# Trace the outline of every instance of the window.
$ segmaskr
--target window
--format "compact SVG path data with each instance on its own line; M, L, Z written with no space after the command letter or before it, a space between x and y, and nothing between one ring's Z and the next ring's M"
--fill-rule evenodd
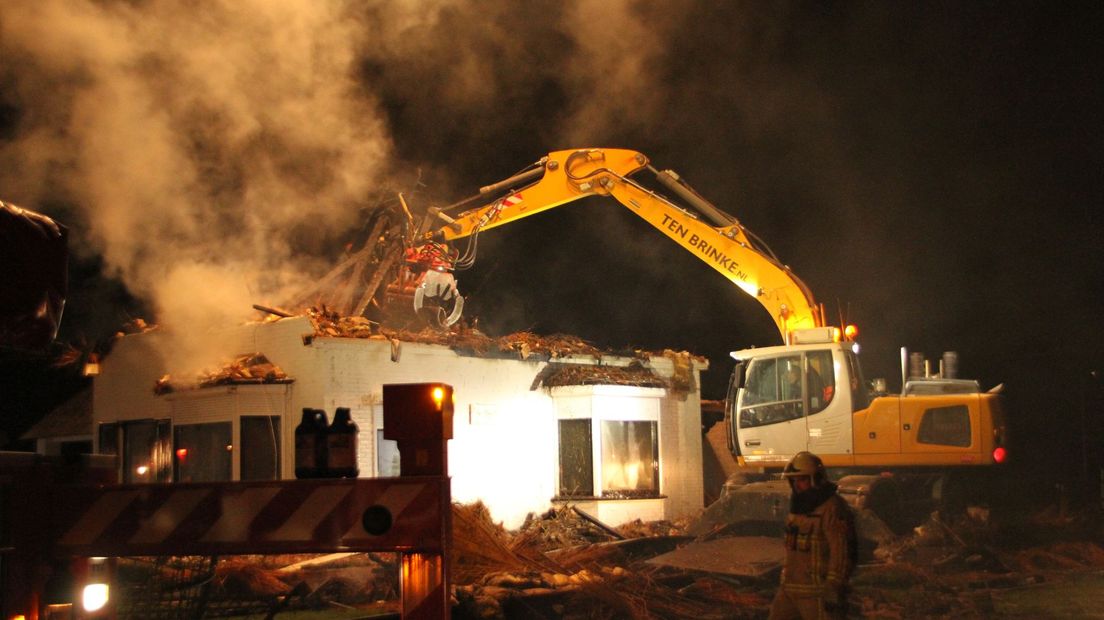
M118 433L119 425L116 423L103 423L99 425L98 436L99 454L118 455Z
M600 444L600 485L596 490L593 443L594 419L559 420L559 455L560 475L559 496L564 497L599 497L615 499L654 497L659 495L658 423L653 421L598 420Z
M662 397L666 394L662 388L618 385L575 385L555 387L552 392L556 407L558 440L558 467L557 498L618 499L661 498L659 454L659 423Z
M400 476L401 468L401 460L397 441L384 438L384 430L380 428L377 432L377 473L378 477L396 477Z
M601 424L602 476L601 496L617 498L653 497L659 494L657 422L652 421L625 421L603 420Z
M852 352L846 353L850 375L850 387L852 398L852 410L857 411L868 408L870 401L870 397L858 357Z
M740 404L740 427L747 428L782 422L799 418L803 415L804 407L801 391L801 355L783 357L755 359L751 361L743 395Z
M560 476L559 495L563 497L590 497L594 495L593 471L593 457L591 435L592 419L577 419L559 420L559 454Z
M808 411L810 416L825 410L833 401L836 390L832 350L813 350L800 355L755 359L750 362L739 412L740 428L748 428L783 422L800 418Z
M921 443L965 447L969 447L971 443L971 432L968 406L962 405L928 409L924 412L917 435L917 442Z
M280 478L281 450L279 416L240 416L240 480L271 480Z
M126 483L157 482L167 482L171 480L172 468L170 433L170 420L160 420L147 419L140 420L101 424L99 428L100 453L119 455L122 471L121 482Z
M232 473L232 431L230 422L218 423L179 425L174 428L175 462L175 480L179 482L231 481Z
M809 415L815 414L826 409L833 399L835 394L835 376L831 349L806 352L806 386L809 396Z

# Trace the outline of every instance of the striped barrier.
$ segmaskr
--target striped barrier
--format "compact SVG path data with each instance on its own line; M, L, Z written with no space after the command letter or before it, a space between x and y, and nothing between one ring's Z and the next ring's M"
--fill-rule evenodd
M321 479L286 481L124 485L98 488L62 485L53 488L58 550L71 555L96 556L269 554L353 551L397 551L442 552L445 537L442 514L450 506L448 478L426 476L418 477L367 479Z

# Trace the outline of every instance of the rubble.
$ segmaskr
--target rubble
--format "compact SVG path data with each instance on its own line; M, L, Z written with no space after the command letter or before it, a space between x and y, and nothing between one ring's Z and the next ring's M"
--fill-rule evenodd
M488 336L476 328L461 325L447 331L427 327L419 331L389 327L360 316L343 316L323 308L311 307L304 312L314 325L314 337L364 338L439 345L476 355L509 354L526 360L535 355L553 359L576 355L599 357L603 351L579 338L563 335L539 336L530 332L518 332L497 338Z
M156 383L154 389L155 394L165 394L181 389L202 388L223 385L258 384L288 383L292 381L284 371L270 361L262 353L251 353L239 356L216 370L202 370L193 383L181 384L175 383L170 375L163 375Z
M441 345L468 354L488 356L498 354L506 354L523 360L538 357L553 360L579 356L599 359L604 355L616 355L624 357L634 357L644 363L654 357L670 358L675 362L676 374L692 372L692 362L704 363L705 358L688 353L668 350L661 352L634 351L628 352L615 352L601 349L578 337L561 334L543 336L527 331L520 331L496 338L487 335L475 327L459 324L446 331L427 327L419 331L390 327L360 316L342 316L323 307L307 308L303 314L311 320L314 330L312 337L360 338Z
M530 515L516 532L508 532L493 523L482 504L454 507L454 538L453 571L456 618L526 618L531 617L592 618L616 617L635 618L727 618L752 617L739 609L718 611L719 596L732 598L731 592L703 586L682 592L678 591L694 581L675 579L676 588L668 584L669 577L638 561L669 550L674 540L685 541L686 537L670 536L627 538L634 534L678 531L670 521L647 526L637 521L613 532L580 514L572 505L558 506L540 515Z
M628 385L642 387L668 387L668 382L635 359L629 366L598 365L563 363L549 363L534 379L531 389L572 385Z
M702 620L766 617L778 580L778 571L762 565L742 574L729 568L739 563L754 564L772 546L781 546L781 536L756 541L751 537L685 537L686 523L636 521L614 528L601 528L567 503L529 517L521 528L510 532L494 522L483 503L453 505L453 544L450 558L454 619L566 618L575 620L696 618ZM1096 541L1064 540L1072 531L1053 528L1035 534L1055 539L1043 542L1021 536L1002 538L999 531L977 529L969 518L933 522L884 544L894 552L862 556L852 580L849 617L873 618L988 617L1047 617L1037 610L1055 608L1072 589L1097 587L1104 570L1104 549ZM167 584L202 600L208 617L247 610L256 615L283 610L346 610L398 611L398 555L383 553L336 553L327 555L248 556L180 562L178 558L126 559L120 563L121 574L142 587L127 592L138 618L165 602L134 600L135 592L166 594ZM694 544L720 544L718 552L694 561ZM650 561L680 551L678 564ZM979 541L998 538L1004 546L998 548ZM1017 521L1032 522L1033 515L1016 516ZM1007 518L1007 513L993 508L993 514ZM943 532L939 537L928 536L931 529Z

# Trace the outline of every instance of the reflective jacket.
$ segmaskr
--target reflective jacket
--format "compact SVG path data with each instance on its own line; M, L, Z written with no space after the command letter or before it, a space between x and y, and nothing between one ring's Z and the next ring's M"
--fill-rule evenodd
M837 597L842 595L855 563L856 542L853 517L849 507L843 499L833 493L808 514L791 512L787 517L785 538L786 556L781 582L786 593L793 597Z

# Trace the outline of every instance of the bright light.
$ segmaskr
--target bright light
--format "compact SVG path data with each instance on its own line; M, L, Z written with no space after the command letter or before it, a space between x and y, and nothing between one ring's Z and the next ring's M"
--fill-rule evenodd
M760 296L760 288L754 283L746 281L734 281L735 284L751 297L756 298Z
M994 449L992 454L993 460L997 463L1003 463L1005 460L1007 455L1006 451L1004 447L999 446Z
M103 608L107 604L109 597L109 588L107 583L94 583L85 586L82 593L82 605L84 610L88 612L95 612Z
M432 393L432 397L438 409L441 409L443 401L445 394L445 390L441 387L438 386L433 389Z
M840 335L841 333L839 328L833 327L831 329L832 342L840 342Z
M854 325L847 325L844 329L844 335L847 340L853 340L858 334L858 328Z
M186 458L188 454L188 448L180 448L176 450L176 455L178 459L182 460Z
M851 348L853 353L857 355L860 353L860 346L858 342L853 342Z
M143 476L147 474L150 468L146 465L141 465L136 468L136 473L141 476Z

